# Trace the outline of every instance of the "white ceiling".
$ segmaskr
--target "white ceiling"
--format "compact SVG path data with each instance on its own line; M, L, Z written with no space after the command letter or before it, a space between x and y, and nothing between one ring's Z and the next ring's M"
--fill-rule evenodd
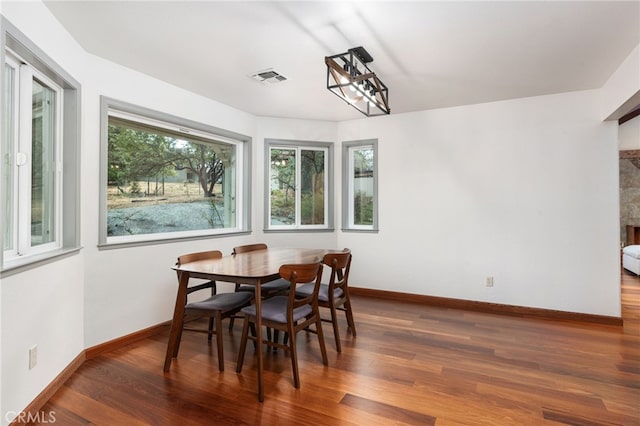
M375 60L369 66L388 87L391 114L601 87L640 41L640 1L617 2L609 1L530 2L376 1L295 1L291 2L197 1L55 1L44 2L56 17L88 52L253 114L265 116L328 120L346 120L363 116L327 90L324 57L347 51L350 47L363 46ZM263 86L246 75L272 67L289 79L284 83Z

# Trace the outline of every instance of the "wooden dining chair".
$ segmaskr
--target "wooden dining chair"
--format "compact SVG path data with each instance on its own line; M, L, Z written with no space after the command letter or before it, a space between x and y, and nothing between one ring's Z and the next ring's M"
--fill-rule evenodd
M267 299L279 294L285 294L289 289L291 283L281 278L273 281L261 284L261 299ZM252 244L233 247L232 255L268 249L267 245L263 243L255 243ZM255 293L255 286L249 285L236 284L235 289L236 292L241 291ZM234 319L232 318L229 324L229 329L232 329L234 325ZM269 339L271 339L271 330L267 329ZM277 340L277 333L275 337Z
M289 282L283 279L278 279L273 281L261 284L261 297L264 299L272 297L278 294L286 293L289 289ZM267 245L263 243L257 243L246 245L234 247L232 254L237 254L268 249ZM256 287L249 285L244 285L236 284L236 291L247 291L254 292Z
M183 330L207 333L209 341L213 340L211 335L216 334L216 339L218 358L218 366L220 371L224 371L223 338L221 325L224 318L234 318L241 308L250 305L254 295L247 292L217 293L215 280L187 287L187 296L195 292L211 288L211 296L203 300L190 303L185 299L185 310L173 357L177 357ZM222 254L219 250L193 253L178 257L177 266L196 261L221 258ZM203 317L209 317L209 325L208 329L186 327L185 323L189 320Z
M300 388L296 341L296 334L314 324L316 329L324 366L328 365L328 361L320 317L318 309L318 291L320 287L322 272L322 264L318 261L317 263L303 264L282 265L279 270L280 276L290 283L292 291L286 296L276 296L262 302L262 313L261 318L262 324L268 327L285 332L289 336L287 345L276 341L263 340L263 344L289 351L291 359L293 374L293 383L295 388ZM245 316L236 372L241 373L248 338L256 341L256 336L249 336L249 327L256 323L256 311L255 304L241 309ZM302 298L296 298L294 289L298 286L314 281L314 289L309 296ZM257 345L259 351L262 345Z
M344 249L342 252L326 254L323 259L323 264L331 267L331 275L328 283L321 284L318 294L318 305L330 310L331 319L322 318L323 321L332 323L337 352L341 352L341 344L338 325L337 310L344 311L348 325L348 329L355 338L356 330L354 321L349 293L348 282L352 256L349 249ZM314 291L315 287L314 283L308 283L296 288L296 296L301 298L306 297Z

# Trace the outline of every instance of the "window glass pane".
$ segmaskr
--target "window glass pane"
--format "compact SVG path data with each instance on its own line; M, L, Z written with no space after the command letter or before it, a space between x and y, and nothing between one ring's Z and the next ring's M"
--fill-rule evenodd
M32 85L32 150L31 191L31 245L35 246L55 241L55 132L56 104L55 100L56 92L34 79Z
M236 226L237 158L237 145L167 130L110 116L108 128L108 180L107 203L107 236L125 236L228 228Z
M14 132L16 119L14 110L15 106L15 70L6 64L5 69L4 94L4 110L6 113L2 127L4 131L4 140L5 144L4 151L5 155L2 164L2 177L5 197L4 202L4 239L3 246L4 250L15 250L15 244L14 232L15 226L14 218L15 198L14 196L15 150Z
M325 157L325 152L316 150L306 150L302 149L301 155L301 225L308 225L325 224L325 209L324 192L325 184L324 179Z
M295 225L296 207L296 149L284 149L272 148L270 151L270 173L271 179L270 185L271 225Z
M373 225L373 202L374 196L373 173L374 165L373 161L374 157L374 153L373 148L367 148L352 149L353 183L353 225Z

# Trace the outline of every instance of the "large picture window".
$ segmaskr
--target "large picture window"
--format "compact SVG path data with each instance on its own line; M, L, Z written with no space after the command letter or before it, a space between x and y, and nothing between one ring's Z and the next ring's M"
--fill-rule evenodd
M267 220L266 229L275 230L326 230L332 228L332 208L331 179L332 145L328 143L301 142L274 140L267 140L267 191Z
M10 270L77 249L79 245L78 177L79 171L79 85L3 18L2 24L5 42L2 69L2 129L0 150L2 154L0 199L2 218L2 270Z
M102 244L127 243L151 240L193 237L242 231L247 228L245 175L248 138L201 124L104 98L103 102L106 150L104 165L105 202Z
M378 231L377 190L377 140L360 141L347 142L343 143L343 230Z

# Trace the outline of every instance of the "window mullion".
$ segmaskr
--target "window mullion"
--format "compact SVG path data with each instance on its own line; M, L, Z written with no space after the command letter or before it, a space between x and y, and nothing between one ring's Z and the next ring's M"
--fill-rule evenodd
M295 149L296 154L295 165L295 226L299 228L302 224L302 210L301 205L302 195L301 186L302 164L302 153L300 147Z
M3 208L5 213L4 222L4 259L15 257L17 253L17 246L18 236L17 232L18 210L17 196L18 192L18 181L16 159L19 124L19 64L8 53L5 59L5 96L5 115L3 123L4 129L4 145L2 149L3 161L1 166L5 168L2 172L4 191Z
M31 245L30 237L31 207L31 169L33 165L32 156L32 116L31 111L33 70L27 65L21 64L19 71L19 121L17 150L16 154L18 190L17 209L18 226L17 227L17 236L18 240L17 251L19 255L23 255L27 253Z
M354 212L354 193L355 195L354 186L355 157L355 148L349 148L348 151L348 170L347 174L348 196L349 201L347 206L348 210L348 223L350 228L354 227L355 223Z

